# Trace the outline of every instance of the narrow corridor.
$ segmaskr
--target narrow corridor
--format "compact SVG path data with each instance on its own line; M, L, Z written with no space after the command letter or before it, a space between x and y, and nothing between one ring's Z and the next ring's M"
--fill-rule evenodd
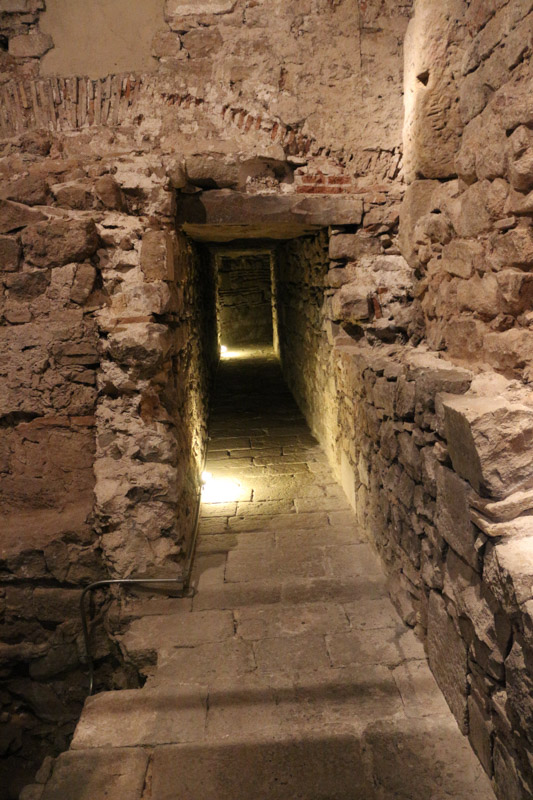
M422 646L399 619L387 596L381 565L368 544L357 536L354 517L320 449L282 380L279 365L270 351L224 358L219 369L212 419L205 491L191 598L136 601L144 616L132 622L121 643L129 658L148 677L143 689L103 693L88 700L72 744L45 790L44 800L105 797L150 800L490 800L493 796L489 781L455 723L427 667Z

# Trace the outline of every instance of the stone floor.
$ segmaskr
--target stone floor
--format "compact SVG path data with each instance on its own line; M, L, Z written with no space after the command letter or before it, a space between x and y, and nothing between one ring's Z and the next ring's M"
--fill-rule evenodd
M102 693L88 699L70 750L59 758L42 796L43 800L381 800L492 800L491 785L456 725L427 667L422 646L399 619L387 597L383 572L370 546L357 533L351 511L320 450L281 379L279 366L270 352L225 359L220 368L212 418L205 493L191 598L138 601L144 616L132 622L120 641L126 655L148 677L143 689Z

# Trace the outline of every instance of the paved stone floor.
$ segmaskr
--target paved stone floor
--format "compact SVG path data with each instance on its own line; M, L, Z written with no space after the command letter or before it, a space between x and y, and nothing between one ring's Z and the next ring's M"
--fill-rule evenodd
M370 546L357 535L353 515L319 448L281 379L279 366L270 352L222 361L212 416L207 480L193 580L194 597L185 599L156 599L136 602L144 616L130 623L120 642L129 659L148 677L144 689L102 693L87 701L70 750L60 757L43 795L44 800L260 800L491 800L490 784L455 723L427 667L422 646L399 619L387 597L383 572Z

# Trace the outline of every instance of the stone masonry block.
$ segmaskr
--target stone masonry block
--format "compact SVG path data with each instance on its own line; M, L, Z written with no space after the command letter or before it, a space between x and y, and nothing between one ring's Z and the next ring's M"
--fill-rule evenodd
M128 798L128 800L140 800L143 788L148 761L148 755L142 748L111 748L105 749L98 748L84 751L67 751L60 756L55 763L52 776L45 787L41 800L96 800L96 798Z
M3 234L22 228L33 223L39 222L45 218L39 211L24 205L7 200L0 199L0 233Z
M5 236L0 236L0 270L3 271L9 272L17 270L20 259L20 245L17 239Z
M91 257L97 250L99 243L99 238L94 221L90 220L57 219L52 221L41 222L24 230L22 234L22 243L25 256L28 262L39 267L55 267L62 266L71 262L79 262Z
M440 465L437 470L437 486L436 519L438 532L454 551L462 557L474 570L478 571L478 557L475 547L476 536L475 529L471 521L468 499L468 485L456 475L454 471Z
M31 34L14 36L9 40L9 54L14 57L20 58L37 57L41 57L49 50L53 48L54 44L51 36L40 32Z
M165 8L166 17L210 14L223 14L230 13L235 5L235 0L167 0Z
M465 396L442 396L445 429L449 452L454 468L459 475L468 481L478 494L502 498L533 478L533 463L531 459L531 452L533 445L533 410L527 406L510 402L504 398L469 397Z
M433 673L456 719L461 730L465 735L468 731L468 722L467 699L468 692L467 671L467 646L457 630L452 618L448 615L445 602L437 592L431 592L429 602L427 643L429 663Z
M171 233L167 231L157 230L150 230L144 234L142 242L141 257L141 268L147 280L152 281L164 280L171 281L174 279L174 264L173 237Z

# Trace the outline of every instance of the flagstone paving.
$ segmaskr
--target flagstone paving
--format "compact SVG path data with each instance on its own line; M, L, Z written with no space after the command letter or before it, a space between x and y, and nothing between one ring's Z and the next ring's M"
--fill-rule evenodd
M147 680L142 689L102 693L88 699L69 751L58 758L41 800L348 800L493 800L490 783L460 732L429 671L420 642L401 622L388 598L382 568L370 546L358 533L351 509L285 385L273 353L265 352L221 362L212 412L206 486L190 598L133 600L130 609L133 619L119 639L125 656Z

